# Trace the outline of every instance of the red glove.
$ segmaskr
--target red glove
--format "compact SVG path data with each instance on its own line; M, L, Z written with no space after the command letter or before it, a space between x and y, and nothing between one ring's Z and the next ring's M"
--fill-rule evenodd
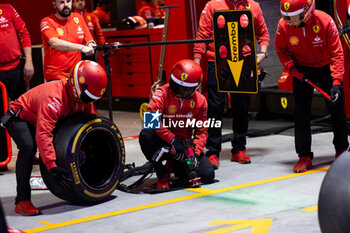
M305 75L303 73L299 72L295 65L293 63L289 63L287 66L288 69L290 74L294 77L295 77L300 80L302 81L306 81L303 79L305 79Z

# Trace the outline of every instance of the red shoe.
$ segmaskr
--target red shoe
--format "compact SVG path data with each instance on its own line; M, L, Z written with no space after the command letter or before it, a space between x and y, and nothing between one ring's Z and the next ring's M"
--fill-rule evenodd
M347 148L343 150L339 153L337 151L335 154L335 159L337 159L340 155L346 151L347 151Z
M296 173L300 173L305 172L311 168L312 166L312 158L310 157L300 157L298 162L297 163L294 167L294 172Z
M210 162L214 167L214 169L218 169L219 165L219 160L217 156L218 155L213 154L207 157Z
M31 216L40 214L40 210L33 206L32 202L29 200L25 200L27 201L21 201L15 205L15 212L20 214L24 216Z
M170 179L170 174L165 174L167 175L163 178L158 178L157 185L157 189L169 189L170 187L169 183Z
M246 164L251 163L251 161L250 157L248 157L245 153L245 151L238 151L237 153L233 154L231 154L231 161L234 161L242 164Z

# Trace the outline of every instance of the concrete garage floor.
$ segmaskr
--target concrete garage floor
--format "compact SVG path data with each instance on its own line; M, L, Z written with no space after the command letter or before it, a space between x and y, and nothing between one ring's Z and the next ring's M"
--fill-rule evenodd
M252 164L241 165L230 161L230 142L224 143L220 161L220 166L216 173L216 178L218 182L195 189L181 190L159 194L127 193L116 190L108 201L95 205L75 205L59 199L46 190L42 191L32 191L32 201L42 211L42 215L31 217L25 217L14 213L15 183L15 158L9 165L9 172L0 172L0 197L5 212L8 225L26 232L58 232L91 233L102 232L106 233L123 232L194 232L280 233L288 233L301 232L313 233L320 232L317 215L318 195L322 181L330 164L334 159L334 149L332 143L332 133L322 133L313 135L313 150L315 155L313 170L299 174L293 173L292 169L297 160L294 147L293 129L282 134L248 138L248 145L247 154L251 156ZM115 111L114 120L124 137L138 135L142 126L139 113L131 112ZM126 163L134 162L138 166L146 162L136 139L125 141L126 155ZM231 120L226 119L224 123L224 133L230 133ZM250 128L258 126L261 122L256 121L251 121ZM282 123L270 121L267 125L276 126ZM39 175L38 166L34 167L33 175ZM102 115L108 116L108 112L104 110L99 110ZM147 183L156 182L153 177Z

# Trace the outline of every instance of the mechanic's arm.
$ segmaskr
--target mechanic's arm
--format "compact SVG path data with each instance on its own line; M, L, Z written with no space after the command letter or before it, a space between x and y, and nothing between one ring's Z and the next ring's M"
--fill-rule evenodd
M211 7L210 3L208 2L202 12L200 18L199 25L196 37L197 40L202 39L206 39L211 38L213 37L212 20L213 9ZM193 53L194 51L194 61L199 64L200 64L203 55L205 54L208 44L204 43L195 43Z
M42 159L48 170L52 168L57 166L56 163L56 153L53 144L53 136L52 132L54 129L56 124L61 117L63 117L64 113L62 113L62 108L57 108L53 109L49 106L58 106L51 103L55 101L49 98L43 100L39 109L38 108L37 116L36 133L36 137L35 137L39 152Z
M90 41L85 45L74 43L69 42L64 40L53 37L48 40L48 43L52 48L63 51L79 51L89 56L93 55L94 53L93 43Z

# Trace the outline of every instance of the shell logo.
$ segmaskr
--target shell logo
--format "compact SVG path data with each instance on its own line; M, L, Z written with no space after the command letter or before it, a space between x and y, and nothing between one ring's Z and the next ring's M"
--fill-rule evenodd
M290 7L290 3L289 2L285 2L287 3L284 3L284 8L287 12L288 11Z
M82 75L80 78L79 76L79 83L83 84L84 82L85 84L85 79Z
M87 17L88 20L91 20L91 16L89 14Z
M193 101L190 102L190 107L193 109L195 106L195 102Z
M314 25L313 27L313 31L316 33L320 32L319 31L319 26L318 25Z
M56 31L59 36L62 36L64 33L63 29L59 28L57 28Z
M170 105L168 108L168 112L171 114L173 114L177 111L177 107L174 105Z
M79 19L76 17L74 17L74 21L78 24L79 23Z
M188 74L184 73L182 73L181 76L181 80L184 81L188 78Z
M299 41L298 37L294 36L292 36L292 38L291 36L289 40L291 44L292 45L296 45L300 42Z

